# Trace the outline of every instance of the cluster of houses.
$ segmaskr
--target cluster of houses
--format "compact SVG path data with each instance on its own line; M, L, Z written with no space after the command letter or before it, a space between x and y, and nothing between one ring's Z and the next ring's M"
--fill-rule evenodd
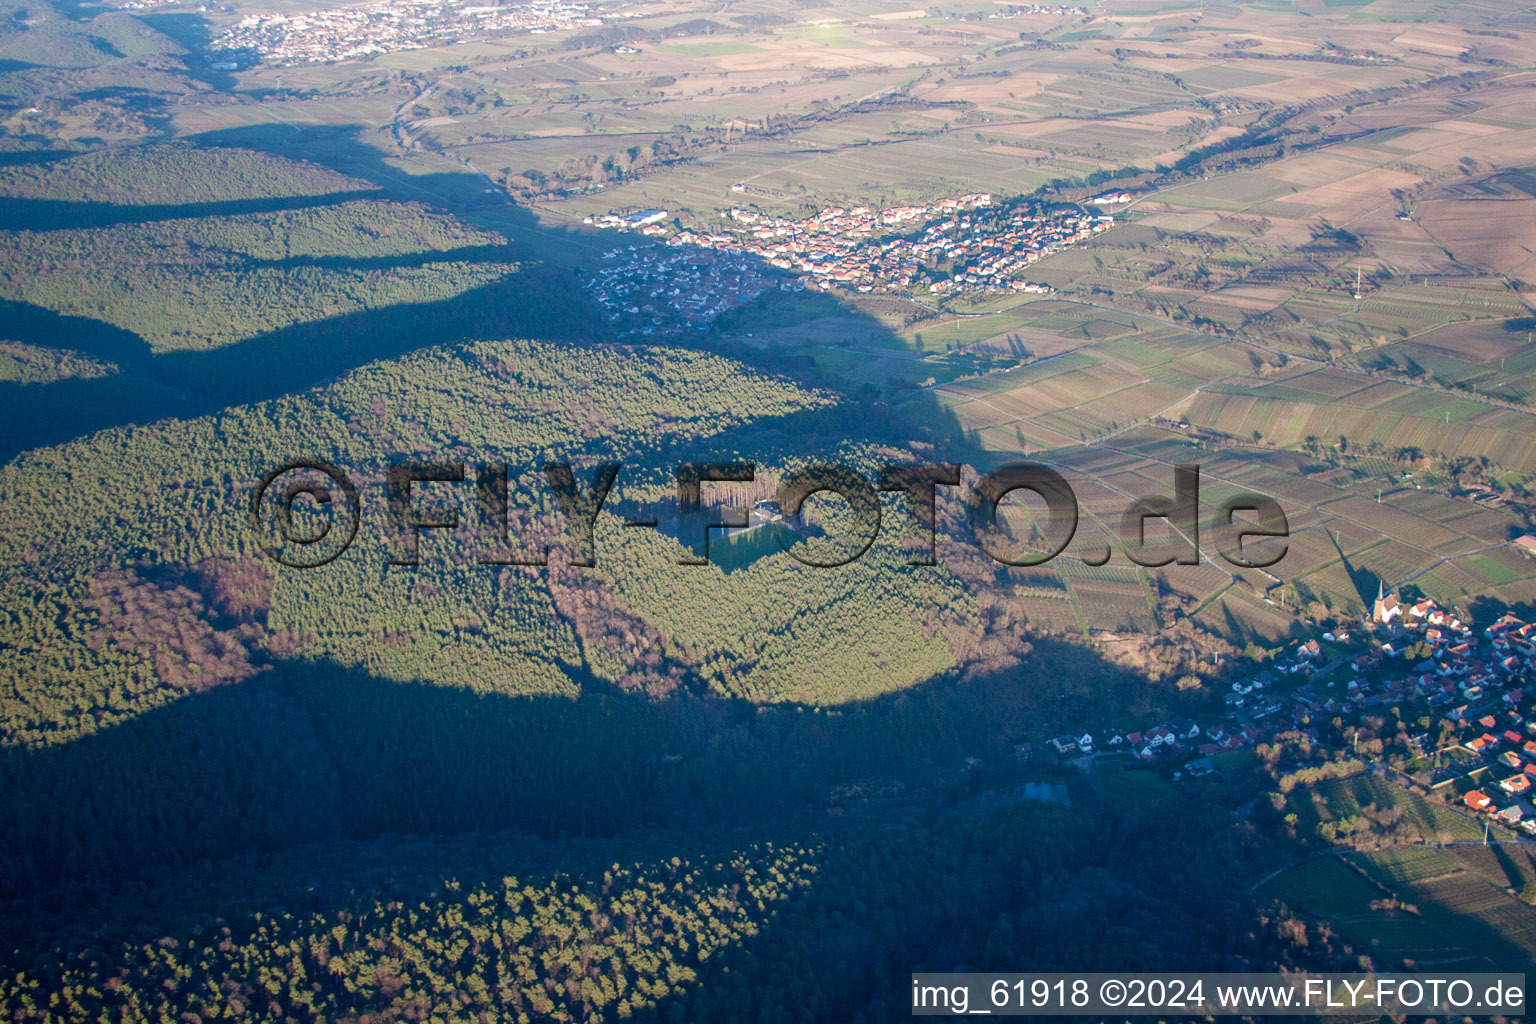
M587 284L605 317L612 322L629 321L633 324L620 334L668 335L690 330L707 330L721 313L751 301L771 288L790 290L804 287L798 280L770 276L759 262L741 254L694 249L629 246L604 253L602 266Z
M1125 732L1112 728L1103 730L1097 740L1089 730L1075 736L1068 734L1053 738L1049 743L1060 754L1092 754L1096 752L1123 752L1142 760L1151 760L1167 754L1198 747L1204 757L1227 748L1224 744L1241 745L1240 737L1229 736L1224 726L1217 726L1209 733L1203 732L1201 726L1188 718L1176 718L1144 729Z
M924 229L923 238L913 246L923 260L949 260L953 268L949 277L929 283L929 292L951 294L1011 288L1028 291L1049 291L1044 286L1021 280L1018 276L1032 264L1069 246L1085 240L1113 226L1113 217L1069 211L1039 218L1018 209L1003 220L989 223L987 230L974 230L963 220L949 219Z
M647 209L625 214L610 213L596 216L589 215L583 218L583 223L605 228L636 231L642 231L648 235L665 234L664 229L645 230L665 220L668 212L663 209Z
M586 2L547 2L505 5L444 0L375 0L362 4L287 14L269 13L247 15L211 42L209 49L217 53L257 53L265 63L280 65L343 60L400 50L452 43L471 37L520 32L538 33L603 25L602 19L592 15Z
M1379 592L1369 621L1356 630L1339 629L1293 645L1269 668L1233 683L1224 699L1225 717L1203 726L1181 718L1127 733L1112 729L1058 737L1050 743L1060 754L1127 753L1138 759L1182 765L1177 774L1200 774L1211 769L1211 755L1257 744L1282 732L1297 731L1317 736L1315 723L1404 709L1404 720L1426 713L1452 725L1452 742L1434 751L1428 732L1411 737L1412 751L1433 764L1422 780L1434 790L1469 778L1479 786L1464 796L1465 805L1536 833L1536 690L1536 625L1507 614L1480 633L1429 598L1410 602Z
M1063 5L1030 3L1026 4L1010 4L1002 11L986 14L987 19L1005 19L1038 15L1050 15L1061 16L1082 15L1086 13L1083 8Z
M876 210L866 206L825 208L809 218L797 219L771 216L754 210L730 209L725 233L692 240L694 244L721 245L754 253L773 266L802 273L823 287L848 287L863 291L904 289L910 287L923 264L934 259L925 238L936 225L930 223L923 240L915 241L903 235L936 218L970 227L969 211L992 205L993 197L987 193L972 193L928 204L906 205Z
M1434 784L1441 787L1461 778L1468 778L1477 785L1462 796L1467 808L1490 815L1509 825L1517 825L1528 834L1536 836L1536 734L1536 703L1526 697L1529 686L1536 678L1536 625L1507 614L1483 632L1486 648L1471 654L1461 652L1457 686L1444 717L1457 725L1458 752L1466 752L1435 772Z
M1462 801L1468 809L1489 815L1506 825L1519 827L1528 834L1536 835L1536 807L1531 803L1536 791L1536 724L1519 711L1509 708L1497 714L1491 713L1474 719L1462 740L1463 746L1478 756L1456 774L1468 776L1476 786L1463 794Z
M1049 292L1048 286L1020 279L1022 271L1042 258L1109 228L1114 218L1075 211L1036 217L1022 210L984 219L972 217L973 211L994 205L989 193L971 193L930 203L876 209L866 206L828 207L807 218L780 217L739 207L727 211L721 228L713 231L675 230L663 224L664 210L584 218L589 223L666 240L666 244L750 257L765 265L800 275L801 285L862 292L925 289L931 293L957 294L971 291L1012 289L1030 292Z

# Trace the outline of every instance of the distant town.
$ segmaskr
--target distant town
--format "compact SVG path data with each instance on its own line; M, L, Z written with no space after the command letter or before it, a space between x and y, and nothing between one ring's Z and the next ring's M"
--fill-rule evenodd
M866 206L825 208L800 220L739 207L728 210L712 229L684 227L666 211L655 209L586 217L585 224L639 234L665 243L666 248L634 244L605 252L606 264L591 283L595 295L611 320L643 315L642 333L668 333L688 328L706 329L720 313L752 301L768 289L796 290L805 288L900 293L915 298L1008 290L1043 293L1050 288L1023 278L1027 268L1047 256L1111 227L1114 217L1075 208L1041 215L1026 208L998 209L992 195L978 192L921 204L876 209ZM1099 206L1131 201L1121 192L1092 200Z
M294 14L266 13L249 15L209 44L212 53L258 55L261 62L278 65L345 60L405 49L419 48L497 35L524 32L537 34L577 28L601 27L603 19L592 14L588 3L544 2L521 4L456 3L431 0L376 0L366 3ZM1060 5L1018 4L986 15L990 19L1040 15L1082 15L1081 8ZM181 0L119 0L120 9L143 10L166 6ZM639 48L620 44L615 52L638 53Z
M216 56L227 56L218 66L237 68L243 55L252 55L267 64L281 65L346 60L399 50L452 43L471 38L523 32L538 33L603 25L602 19L591 14L587 3L480 4L435 0L377 0L367 3L295 14L269 13L248 15L211 42L209 49Z

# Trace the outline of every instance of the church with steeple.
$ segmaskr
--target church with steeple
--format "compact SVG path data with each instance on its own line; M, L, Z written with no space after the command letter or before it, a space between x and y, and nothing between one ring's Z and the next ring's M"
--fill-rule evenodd
M1400 618L1402 614L1403 608L1398 592L1395 590L1389 595L1384 592L1384 584L1379 582L1378 587L1378 595L1374 603L1372 611L1372 621L1379 623L1389 623Z

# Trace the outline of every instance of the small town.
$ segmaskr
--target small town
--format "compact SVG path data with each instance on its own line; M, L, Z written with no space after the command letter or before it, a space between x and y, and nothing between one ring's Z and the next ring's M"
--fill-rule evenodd
M630 245L605 252L606 266L591 283L610 320L644 314L647 320L640 333L668 333L687 328L706 329L721 312L750 302L769 288L843 290L937 296L992 291L1049 292L1049 287L1023 279L1023 272L1035 262L1113 226L1112 216L1075 210L1040 216L1021 208L982 218L974 213L995 206L988 193L971 193L923 205L906 205L877 210L867 206L829 207L803 219L774 216L753 209L731 208L714 230L684 228L663 209L585 217L584 224L635 233L666 243L667 249ZM796 277L770 276L769 267Z
M1290 644L1267 669L1233 683L1224 698L1226 716L1201 724L1187 718L1171 718L1136 728L1090 728L1053 738L1047 746L1066 759L1117 753L1172 769L1175 777L1195 777L1216 771L1219 754L1290 739L1324 747L1317 724L1330 721L1335 731L1356 736L1353 755L1366 766L1468 812L1536 837L1536 688L1536 624L1507 613L1479 632L1429 598L1407 601L1398 593L1381 591L1368 616L1354 626L1329 630L1320 637ZM1032 759L1035 748L1026 742L1016 752L1020 759ZM1367 734L1383 742L1362 750L1359 737ZM1401 721L1404 731L1390 737L1392 717Z
M250 14L210 43L209 50L228 57L218 66L239 67L238 55L257 54L261 61L275 66L354 59L394 51L451 43L468 38L521 32L538 33L601 25L603 20L590 14L589 4L558 2L504 5L429 2L425 0L380 0L355 6L331 8L296 14L270 13Z

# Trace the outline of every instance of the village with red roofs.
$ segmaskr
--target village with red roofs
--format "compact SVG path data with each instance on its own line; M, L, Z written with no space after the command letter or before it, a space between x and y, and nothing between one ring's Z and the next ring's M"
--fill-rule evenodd
M1529 835L1536 835L1536 687L1536 624L1507 613L1479 632L1430 598L1407 601L1398 593L1381 592L1359 624L1290 645L1264 670L1232 684L1225 717L1200 724L1188 718L1167 719L1136 728L1095 727L1055 737L1049 745L1063 759L1119 754L1172 767L1175 777L1193 777L1215 771L1213 756L1270 742L1286 733L1321 744L1316 724L1327 721L1345 729L1368 715L1395 717L1402 723L1401 740L1369 765L1430 796ZM1033 747L1022 745L1019 757L1033 756Z

